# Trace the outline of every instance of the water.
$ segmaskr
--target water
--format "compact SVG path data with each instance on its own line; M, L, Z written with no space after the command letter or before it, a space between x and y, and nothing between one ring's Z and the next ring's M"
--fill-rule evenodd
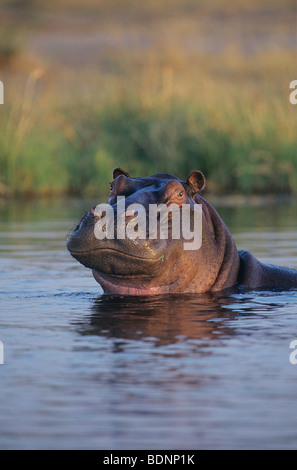
M193 295L135 298L105 296L89 271L72 259L65 248L65 236L80 216L95 201L37 201L21 205L3 205L0 212L1 229L0 234L1 267L0 278L0 339L4 346L4 364L0 365L0 449L297 449L296 407L297 391L296 387L297 365L290 364L290 343L297 338L297 290L283 291L274 290L244 291L197 296ZM250 250L262 260L297 268L297 216L295 203L264 207L222 207L219 211L232 232L239 248Z

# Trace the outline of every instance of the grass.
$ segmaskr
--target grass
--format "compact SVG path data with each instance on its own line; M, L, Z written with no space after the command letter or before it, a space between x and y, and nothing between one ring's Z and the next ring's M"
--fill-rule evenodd
M35 58L31 66L4 70L5 96L5 104L0 109L0 194L12 196L29 195L62 194L90 195L102 192L108 185L114 167L122 166L134 176L163 172L173 173L185 178L192 169L201 169L207 177L209 191L218 194L297 194L296 110L289 100L289 84L296 70L295 52L281 48L266 48L247 53L233 46L208 53L180 46L180 35L184 34L184 20L181 16L172 18L171 37L177 41L160 38L155 31L159 47L110 49L103 50L97 66L90 65L74 69L54 64L50 66ZM159 31L157 20L164 12L159 2L151 2L153 30ZM182 3L189 9L193 1L174 1L176 12ZM110 19L114 10L109 6L106 13ZM248 7L246 2L239 2L240 8ZM95 6L89 0L88 9ZM204 1L203 8L209 8Z

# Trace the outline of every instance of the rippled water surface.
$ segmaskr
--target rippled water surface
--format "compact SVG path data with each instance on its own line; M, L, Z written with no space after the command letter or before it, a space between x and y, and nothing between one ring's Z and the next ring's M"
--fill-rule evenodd
M65 237L82 213L97 201L54 201L15 205L2 205L0 209L0 250L1 260L0 283L0 339L4 346L4 364L0 364L0 449L194 449L297 448L297 366L290 363L290 343L297 338L297 289L288 291L237 291L212 295L192 295L145 298L105 296L89 271L72 259L65 248ZM297 205L289 204L251 207L246 206L217 208L231 230L239 248L251 250L260 260L297 268Z

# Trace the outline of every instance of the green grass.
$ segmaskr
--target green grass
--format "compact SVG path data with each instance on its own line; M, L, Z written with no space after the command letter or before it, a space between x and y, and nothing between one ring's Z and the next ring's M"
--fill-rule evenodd
M11 196L58 194L90 195L104 192L111 178L113 167L122 166L134 177L160 172L169 172L185 178L192 169L200 169L205 173L208 183L208 190L217 194L297 194L297 157L296 108L289 101L289 82L295 78L295 52L273 49L247 55L235 49L209 54L181 49L165 41L159 49L141 50L106 51L102 60L106 67L85 67L75 71L60 67L57 81L44 65L36 62L30 67L5 71L5 105L0 107L0 194ZM160 14L157 3L153 3L156 16ZM178 22L175 18L178 37Z

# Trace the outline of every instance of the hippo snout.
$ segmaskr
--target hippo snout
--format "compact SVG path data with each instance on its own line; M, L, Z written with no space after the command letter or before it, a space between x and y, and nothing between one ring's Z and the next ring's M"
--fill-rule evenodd
M114 223L115 233L111 238L99 238L96 229L96 223L101 220L102 216L96 214L96 206L94 206L83 216L80 222L73 231L67 242L67 248L73 257L86 267L96 271L111 275L124 276L156 276L164 267L162 266L167 245L166 240L130 239L126 237L122 238L117 237L119 236L115 213ZM126 225L135 217L136 211L128 209L125 213Z

